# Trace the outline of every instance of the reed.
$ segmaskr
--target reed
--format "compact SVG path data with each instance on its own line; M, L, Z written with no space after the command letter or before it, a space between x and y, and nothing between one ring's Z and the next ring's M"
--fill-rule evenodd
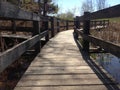
M97 37L106 41L107 41L120 45L120 22L110 22L108 26L106 27L105 28L92 30L90 31L93 36Z

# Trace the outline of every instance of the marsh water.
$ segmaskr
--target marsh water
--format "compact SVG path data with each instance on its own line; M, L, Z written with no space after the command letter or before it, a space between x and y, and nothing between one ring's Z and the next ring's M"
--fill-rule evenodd
M99 64L100 65L114 78L119 84L120 82L120 58L117 57L113 55L106 53L108 54L101 53L100 54L96 54L94 55L96 59L96 60Z

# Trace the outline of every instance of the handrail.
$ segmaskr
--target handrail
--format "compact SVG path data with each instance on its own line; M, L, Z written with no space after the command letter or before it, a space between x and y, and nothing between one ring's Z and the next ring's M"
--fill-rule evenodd
M33 46L40 40L39 35L37 35L33 37L17 45L10 49L9 49L6 51L0 54L0 73L7 67L20 57L25 51L29 49Z
M0 2L0 18L9 19L22 20L29 20L36 21L40 21L40 18L37 14L30 12L25 11L16 6L11 4L7 2Z
M104 9L91 13L90 18L91 16L91 20L98 19L112 18L116 17L120 17L120 11L119 13L120 8L120 4L119 4L115 6L114 6ZM79 20L84 20L84 15L79 17L77 19L79 18Z
M109 8L108 8L94 12L93 13L85 12L83 16L79 17L77 16L75 19L75 26L76 26L74 31L76 35L77 40L78 39L78 35L81 35L83 39L83 50L89 53L89 44L90 42L98 46L103 49L107 52L112 54L118 57L120 57L120 46L115 44L111 42L106 41L90 35L90 29L93 24L93 30L95 27L95 30L97 26L98 26L96 22L100 22L98 23L102 25L100 26L107 27L109 25L109 21L107 20L102 20L105 18L109 18L120 17L120 12L118 11L120 8L120 4ZM83 22L83 27L82 25L83 31L84 32L77 30L81 28L80 23L81 22ZM103 19L101 20L93 20L95 19ZM102 28L97 28L100 29ZM102 22L104 23L101 23Z
M55 35L62 30L61 25L63 25L62 21L63 23L64 21L64 25L68 30L71 25L72 22L72 27L74 25L74 21L68 20L64 20L59 18L48 16L42 16L35 13L29 12L22 9L16 6L11 4L12 3L4 2L0 2L0 20L5 21L10 21L12 25L7 26L1 25L0 27L0 31L18 32L30 32L31 34L30 38L26 38L25 41L24 41L5 51L0 54L0 74L3 71L10 65L15 61L24 53L29 49L32 47L35 47L32 49L35 49L35 53L39 53L41 48L41 38L45 37L45 42L46 42ZM16 23L18 21L23 21L21 22L27 21L32 22L32 25L29 27L21 26L17 26ZM11 37L10 35L6 36L2 36L2 38L7 37L15 38L20 39L18 38L24 39L24 37L22 38L21 36L17 38L17 36L16 35ZM41 29L43 30L40 30Z
M105 50L106 51L113 54L114 55L120 58L120 46L111 42L102 40L102 39L95 37L91 35L87 35L83 34L82 29L81 31L79 30L76 31L86 40L92 43L97 46L99 46Z

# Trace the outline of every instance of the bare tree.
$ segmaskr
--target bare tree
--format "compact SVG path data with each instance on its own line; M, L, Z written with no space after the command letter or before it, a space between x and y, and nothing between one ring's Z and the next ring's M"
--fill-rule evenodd
M107 0L96 0L97 10L99 10L103 9L107 7Z
M82 4L81 10L82 8L82 14L85 12L93 12L94 10L94 5L93 0L85 0Z

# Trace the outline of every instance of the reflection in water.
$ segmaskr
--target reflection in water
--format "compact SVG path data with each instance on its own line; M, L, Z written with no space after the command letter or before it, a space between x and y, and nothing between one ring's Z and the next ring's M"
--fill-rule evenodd
M100 65L109 73L114 77L116 81L120 83L120 58L118 58L110 54L106 54L103 53L95 55L96 57L96 59L99 64Z

